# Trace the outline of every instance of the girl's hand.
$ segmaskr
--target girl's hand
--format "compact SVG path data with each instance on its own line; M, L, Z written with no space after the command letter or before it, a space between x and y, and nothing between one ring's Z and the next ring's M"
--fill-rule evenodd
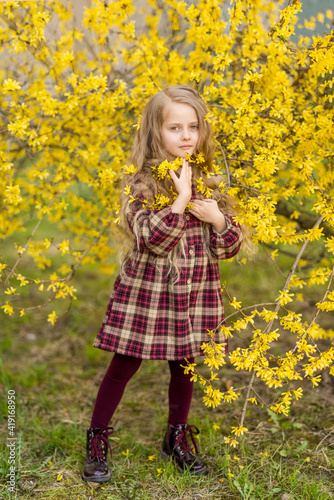
M217 232L221 232L225 230L227 226L225 218L223 214L219 210L217 202L214 200L207 199L199 200L197 199L192 201L193 205L190 212L201 221L209 223L213 225Z
M183 163L181 169L179 177L177 175L175 171L171 170L169 172L174 183L177 194L185 198L188 198L188 203L190 199L192 194L191 184L192 172L191 167L187 161L183 158Z
M173 181L178 196L171 206L172 212L183 213L192 196L192 171L191 167L187 161L184 158L179 177L173 169L169 172Z

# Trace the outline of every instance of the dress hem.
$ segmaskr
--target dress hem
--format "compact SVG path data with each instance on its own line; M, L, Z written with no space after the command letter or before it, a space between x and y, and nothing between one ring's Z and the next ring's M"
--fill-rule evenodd
M199 352L198 350L193 353L189 353L185 355L176 356L168 357L166 355L160 356L146 355L129 352L122 349L114 348L108 348L93 344L93 347L109 352L112 352L131 357L139 359L148 360L183 360L187 358L194 358L200 356L205 356L203 351Z

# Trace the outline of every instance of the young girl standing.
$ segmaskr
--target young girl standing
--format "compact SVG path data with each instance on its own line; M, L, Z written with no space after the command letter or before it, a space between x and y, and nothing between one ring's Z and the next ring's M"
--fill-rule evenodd
M210 340L207 330L216 330L215 342L225 342L218 331L224 317L218 264L218 260L231 258L239 251L243 237L243 230L232 218L236 213L230 198L222 194L218 188L221 179L214 175L212 162L214 150L210 124L205 119L208 109L198 92L188 86L176 85L157 93L148 103L143 113L141 124L134 141L130 162L137 167L136 172L125 179L126 188L121 201L124 229L132 245L125 258L114 286L103 323L93 346L115 353L99 389L90 426L87 430L86 462L82 476L85 481L96 482L108 481L111 475L107 462L107 448L111 450L108 438L113 431L109 423L120 401L127 383L138 369L143 359L168 360L170 371L168 424L161 450L162 457L172 460L180 471L202 474L206 472L206 466L198 456L194 435L200 433L196 427L187 423L193 389L191 374L184 374L185 357L192 364L195 357L202 354L201 344ZM178 171L170 170L165 176L156 168L166 160L173 161L177 158L183 159ZM199 183L212 191L210 200L196 190ZM168 201L165 206L157 205L162 194ZM194 443L196 455L188 443L188 433Z

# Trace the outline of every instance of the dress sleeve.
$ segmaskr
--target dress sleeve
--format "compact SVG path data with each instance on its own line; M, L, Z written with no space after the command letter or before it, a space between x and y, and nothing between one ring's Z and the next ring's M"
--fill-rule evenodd
M243 238L242 231L240 225L235 222L232 217L224 214L225 216L227 227L223 232L219 233L210 224L210 248L212 255L218 259L227 259L231 258L237 254L240 248Z
M187 228L187 220L185 214L173 213L170 207L166 207L160 210L152 210L148 208L143 208L141 200L144 198L139 189L135 194L136 200L129 204L127 214L127 218L130 228L134 234L138 247L139 251L147 250L160 256L166 256L175 246L179 241ZM147 196L147 185L145 192Z

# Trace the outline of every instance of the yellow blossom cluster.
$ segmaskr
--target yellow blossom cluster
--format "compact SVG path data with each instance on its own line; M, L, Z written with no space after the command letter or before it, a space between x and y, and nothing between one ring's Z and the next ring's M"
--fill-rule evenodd
M207 406L234 401L242 391L230 389L226 392L213 388L219 369L229 360L237 369L245 371L250 380L245 396L246 402L265 404L274 411L287 413L293 400L302 395L300 385L307 381L317 386L324 368L334 375L333 331L323 319L333 314L334 192L334 129L333 78L334 62L333 13L328 11L305 22L305 28L311 31L317 21L323 24L323 34L298 37L295 33L303 3L298 0L255 0L251 2L211 0L150 0L139 7L134 0L94 0L84 13L82 26L75 24L71 3L52 0L46 2L0 2L0 47L2 64L0 70L0 238L11 250L0 257L0 282L3 292L0 312L14 318L45 303L47 321L53 325L63 313L63 302L74 300L76 291L70 282L78 267L97 263L106 272L113 272L115 267L108 264L116 249L109 230L119 221L119 199L123 175L136 173L137 165L126 165L135 131L140 125L144 105L151 96L169 84L188 84L199 90L209 109L206 119L213 127L216 152L214 160L215 172L223 175L222 191L238 199L240 210L238 221L252 227L254 243L261 245L268 254L273 270L282 272L282 285L274 293L272 302L244 307L238 298L229 297L235 316L232 322L218 326L226 338L241 330L250 337L249 348L236 350L226 357L224 350L212 341L204 345L206 363L211 372L211 379L205 379L192 367L193 378L203 385ZM255 376L270 387L285 390L267 403L251 393ZM309 288L317 295L306 319L297 312L296 305L302 303ZM152 170L159 180L181 164L166 161ZM279 269L278 257L281 252L294 256L290 271L286 274ZM288 352L277 354L281 336L285 331L295 342ZM239 427L225 441L235 447L244 430L244 410ZM211 192L199 177L196 188L205 196L211 197ZM160 193L151 207L162 208L169 202ZM199 154L195 162L207 176L204 158ZM318 338L328 343L324 351L319 348Z
M153 176L160 180L170 177L169 170L177 171L182 165L183 158L178 157L173 161L166 160L159 164L151 167ZM177 197L177 193L171 187L172 200L168 197L159 192L155 195L153 203L145 199L140 201L143 207L147 207L153 210L160 210L165 207L171 205L173 201ZM211 198L212 191L213 190L204 186L202 177L195 179L196 188L198 193L202 194L207 198ZM194 158L190 157L186 152L186 157L188 161L201 167L208 177L211 177L206 167L202 165L204 158L202 153L200 153ZM128 196L131 204L138 199L132 195L131 187L127 185L124 190L124 194ZM130 167L125 167L126 174L136 172L131 165ZM189 203L187 209L190 207L191 203Z
M182 164L182 159L178 157L175 161L169 162L167 160L158 165L152 167L153 176L160 180L164 179L168 174L169 176L169 171L172 170L176 171Z

